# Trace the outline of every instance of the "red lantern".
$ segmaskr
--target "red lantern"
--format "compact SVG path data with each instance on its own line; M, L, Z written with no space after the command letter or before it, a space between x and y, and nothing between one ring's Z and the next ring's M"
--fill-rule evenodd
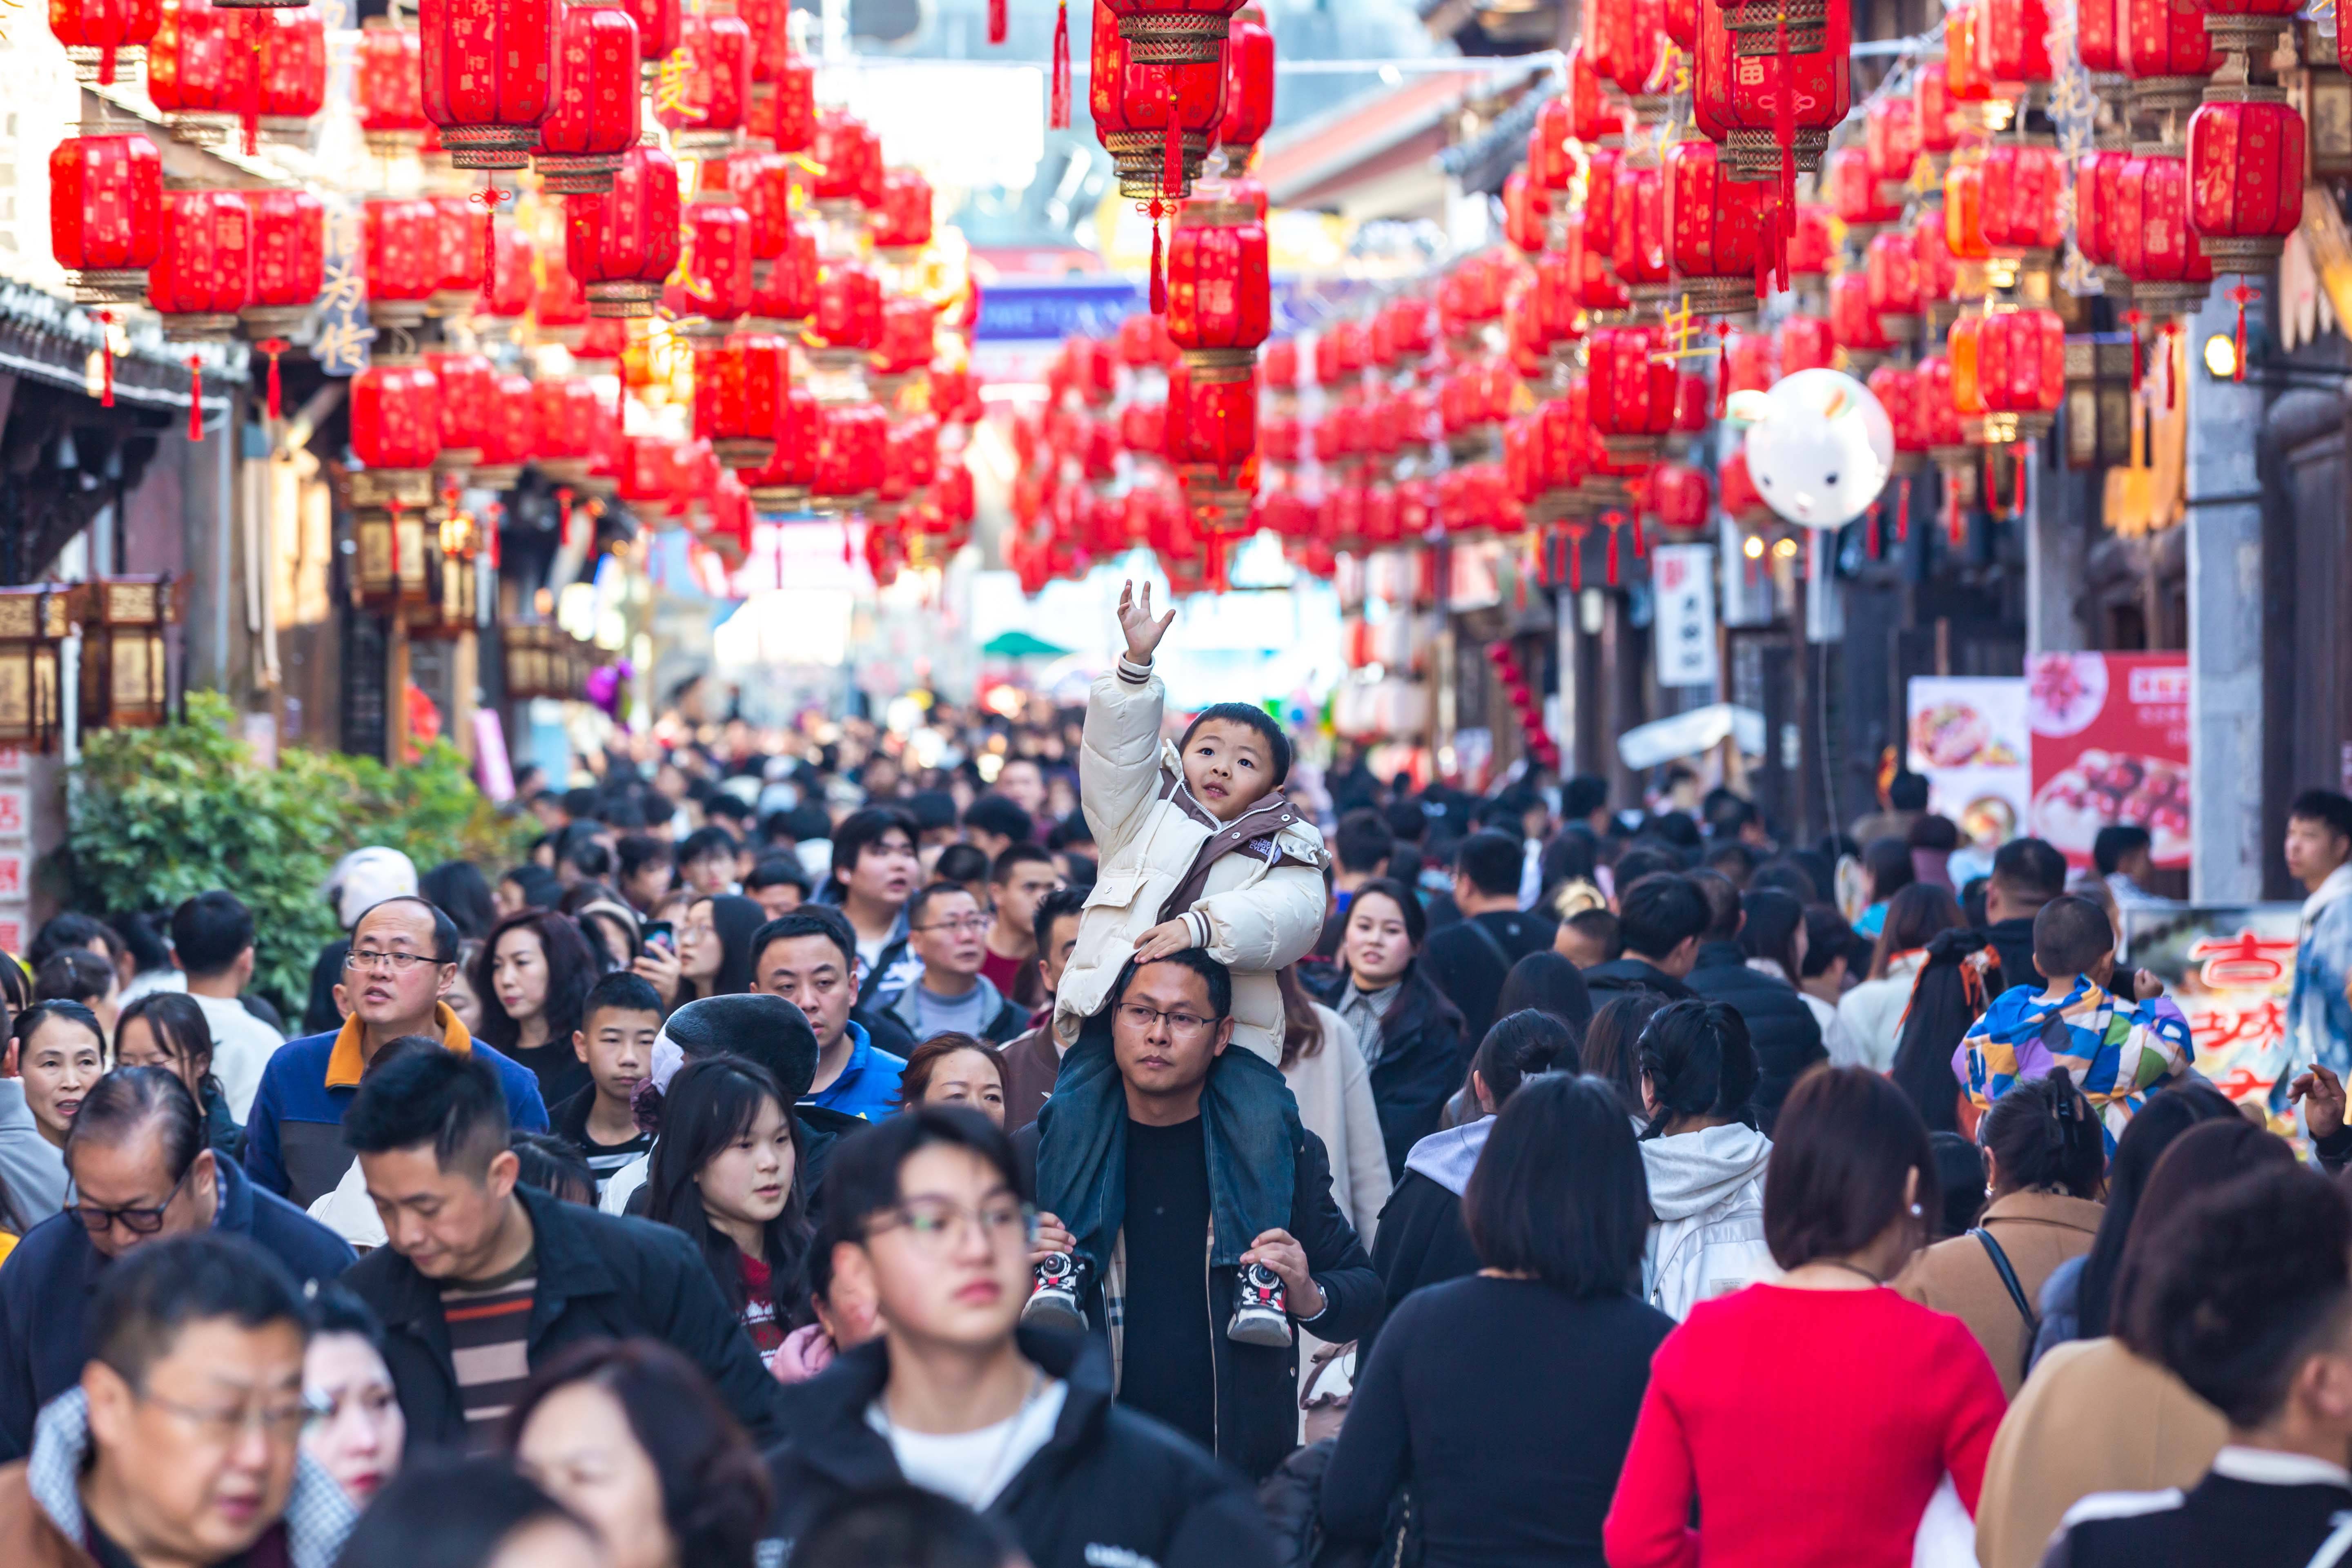
M1945 212L1935 207L1923 207L1912 228L1911 238L1916 283L1923 307L1952 300L1957 286L1957 264L1948 243Z
M1546 100L1538 110L1528 138L1527 169L1533 181L1547 191L1557 194L1570 190L1576 163L1569 144L1572 132L1572 112L1566 98L1556 96Z
M2134 303L2153 314L2192 310L2206 299L2215 269L2189 223L2189 179L2187 160L2179 153L2148 148L2134 150L2119 171L2110 229L2115 244L2115 265L2131 280Z
M755 290L751 311L756 324L770 330L796 331L814 311L821 262L815 235L807 226L787 221L777 255L764 268L755 259ZM754 233L757 237L760 227L755 216Z
M1098 140L1114 161L1122 195L1131 200L1180 199L1190 195L1210 142L1224 119L1225 68L1214 45L1171 53L1138 52L1127 27L1136 0L1096 0L1087 100ZM1171 112L1179 140L1181 177L1175 191L1164 190ZM1213 15L1220 37L1225 16Z
M141 65L162 21L159 0L48 0L48 26L75 67L78 79L103 86L115 84L118 70Z
M1137 61L1156 64L1217 62L1234 15L1241 6L1241 0L1108 0L1097 16L1108 12L1119 37L1128 43Z
M704 334L722 334L751 308L753 297L752 220L730 192L722 188L698 192L687 208L681 250L686 310L698 321L692 331Z
M1230 199L1235 192L1218 188L1181 209L1171 237L1167 262L1167 331L1183 353L1195 381L1236 379L1254 365L1256 349L1267 338L1271 322L1267 239L1264 223L1252 203Z
M2122 147L2096 149L2077 160L2074 177L2076 245L2086 260L2114 275L2113 283L2123 282L2116 268L2115 208L2119 177L2130 153Z
M79 304L134 303L143 298L149 268L156 263L162 238L163 179L161 157L153 142L142 134L70 137L53 149L49 163L51 247Z
M2305 130L2301 115L2286 103L2284 89L2257 85L2214 86L2191 118L2189 130L2189 223L2216 270L2243 273L2268 270L2302 217Z
M1922 359L1916 373L1918 432L1931 453L1947 456L1964 453L1966 437L1961 424L1954 363L1948 355L1938 354Z
M1775 346L1780 375L1785 377L1805 369L1828 367L1832 360L1834 341L1831 321L1818 317L1793 315L1784 319L1775 331Z
M1643 511L1656 518L1663 528L1685 533L1706 527L1710 505L1709 483L1704 472L1685 463L1664 463L1648 474L1643 494Z
M252 289L249 301L239 313L256 340L288 337L314 306L323 284L324 209L318 196L302 188L266 188L243 192L252 233Z
M1819 204L1806 203L1797 207L1794 229L1787 243L1787 266L1791 277L1801 279L1819 279L1830 271L1838 248L1832 233L1832 212Z
M1899 229L1879 234L1871 240L1866 252L1866 289L1868 303L1889 340L1907 341L1917 333L1922 306L1918 285L1917 268L1911 234Z
M1923 393L1918 372L1906 366L1886 364L1871 371L1866 385L1886 412L1893 430L1897 471L1906 471L1906 464L1915 468L1929 446L1922 405Z
M248 110L258 118L258 100L253 56L247 53L246 13L204 0L175 0L163 7L161 23L149 50L147 88L151 102L163 113L175 139L209 146L222 145Z
M1531 256L1546 248L1550 205L1549 195L1525 170L1516 170L1507 176L1502 195L1505 237L1515 247Z
M1921 152L1937 157L1950 153L1958 145L1959 132L1954 115L1955 100L1951 90L1947 60L1938 58L1922 65L1915 82Z
M177 340L225 340L237 325L237 313L252 300L253 235L250 213L239 192L221 190L176 190L164 193L162 210L163 241L148 279L149 305L163 315L166 336Z
M1982 188L1979 220L1983 240L1994 256L2013 257L2054 251L2063 238L2058 205L2063 184L2063 163L2054 147L2003 142L1986 149L1981 167Z
M1865 115L1865 155L1869 172L1881 186L1906 187L1921 149L1919 110L1916 99L1899 95L1885 95L1870 101Z
M707 153L733 146L740 138L751 100L753 45L749 26L735 15L689 16L683 22L681 40L685 67L683 92L673 99L667 94L656 101L660 119L674 129L673 143L682 152Z
M554 98L556 0L508 0L497 5L459 4L457 0L419 0L423 101L425 116L439 131L441 142L455 167L469 169L519 169L524 167Z
M2076 0L2075 14L2077 55L2085 70L2095 77L2119 75L2122 70L2122 43L2118 25L2119 0Z
M627 150L636 144L641 133L638 30L625 6L608 0L566 0L557 27L555 52L556 87L531 159L547 191L562 194L600 194L608 190Z
M696 353L693 432L698 438L709 440L719 463L733 469L753 471L765 468L774 455L786 396L792 384L790 341L776 333L739 332L721 342L700 345Z
M680 202L677 165L668 154L656 147L639 145L626 151L609 194L566 196L566 250L568 269L584 285L593 315L620 317L651 316L680 253Z
M1622 129L1619 109L1610 102L1591 55L1580 41L1571 44L1567 53L1568 86L1562 96L1569 107L1570 117L1570 136L1590 146L1618 137Z
M677 54L681 46L684 12L681 0L624 0L626 9L637 30L645 85L649 92L657 91L662 66Z
M1599 76L1613 83L1628 96L1639 99L1653 93L1665 40L1664 0L1619 0L1614 4L1585 7L1581 40L1586 54Z
M1725 332L1722 344L1722 370L1725 395L1744 391L1768 391L1774 379L1771 367L1772 339L1759 331L1734 330Z
M1989 422L1989 434L1995 439L2029 439L2049 432L2064 394L2064 330L2054 311L2031 309L2004 312L1987 319L1979 339L1978 374L1980 395L1989 416L2006 416Z
M509 321L520 318L530 309L534 292L535 255L530 237L515 219L490 218L490 271L480 300L480 310L491 317Z
M1634 300L1664 298L1667 278L1664 170L1652 163L1629 161L1619 164L1611 194L1612 242L1611 258L1617 279Z
M425 355L425 367L433 374L437 394L440 454L437 464L446 468L468 468L481 456L481 436L493 419L492 405L498 395L498 370L486 356L478 353L435 351Z
M765 511L797 510L806 505L816 476L816 458L822 418L820 406L806 387L791 386L780 395L772 454L765 466L744 474L754 507Z
M521 467L533 459L539 445L538 407L533 383L520 372L506 372L494 377L488 405L488 416L478 435L480 457L472 468L468 483L483 489L510 489L520 482ZM491 565L498 564L494 552Z
M1778 33L1772 16L1762 5L1733 10L1713 3L1700 5L1693 72L1694 116L1702 131L1723 144L1731 164L1749 178L1782 178L1788 172L1821 169L1830 130L1845 119L1851 109L1850 57L1852 32L1849 0L1823 0L1818 24L1794 15ZM1787 124L1780 116L1784 103L1790 108Z
M1869 277L1863 271L1849 271L1832 279L1830 290L1831 325L1832 338L1853 362L1866 365L1894 346L1871 300Z
M423 323L426 302L440 279L436 210L428 199L372 199L363 205L362 231L364 271L370 316L381 326L412 328Z
M1773 516L1749 473L1743 447L1735 449L1718 467L1717 482L1723 510L1736 520L1753 525L1768 521Z
M1765 184L1733 180L1714 142L1693 139L1675 143L1666 153L1667 225L1675 290L1684 309L1695 314L1715 316L1748 311L1756 308Z
M1663 437L1673 427L1677 378L1673 363L1664 356L1668 344L1662 330L1649 325L1596 328L1588 337L1589 416L1612 460L1621 464L1639 464L1657 455Z
M382 156L415 150L421 142L427 126L423 106L421 80L421 44L417 33L382 16L363 21L355 67L353 91L359 121L370 150Z
M751 135L767 142L773 152L790 154L808 148L814 127L814 68L793 49L790 30L788 0L744 0L738 7L753 37L752 96L746 121Z
M418 470L429 468L441 451L438 385L432 373L418 363L386 357L373 363L352 378L350 390L351 447L368 469Z
M867 180L866 166L869 159L879 164L878 141L862 122L840 110L828 110L818 117L811 153L818 166L812 189L818 202L840 205L856 203Z
M323 109L327 81L327 48L323 16L316 5L270 6L250 14L248 26L260 34L253 41L259 78L257 112L260 135L268 139L297 145L308 142L311 121Z
M455 314L469 309L471 298L483 285L488 209L464 195L445 195L424 199L432 206L431 235L435 279L432 304L440 314Z
M1226 46L1224 107L1215 139L1224 151L1229 170L1239 174L1270 127L1275 107L1275 43L1273 36L1255 9L1244 9L1233 19Z
M532 389L533 415L538 432L536 463L548 477L560 482L576 484L585 477L592 429L599 416L599 402L593 384L583 375L549 378L535 383Z
M2013 100L2053 79L2047 43L2049 22L2043 0L1979 0L1973 37L1976 68L1991 83L1995 96Z
M933 233L933 190L927 179L912 168L893 168L885 173L881 208L870 228L875 247L903 260L912 259L914 255L929 243Z
M818 277L812 323L805 337L816 352L860 360L879 342L881 325L880 285L870 271L853 262L835 261L826 263Z
M1880 227L1898 221L1903 214L1900 201L1890 202L1881 199L1880 183L1864 146L1849 144L1829 154L1826 177L1837 216L1859 239L1866 240Z
M848 510L875 495L880 488L887 436L887 420L880 409L870 402L823 406L820 410L813 497L831 510Z
M883 304L877 342L872 353L872 369L882 377L908 378L928 367L936 350L937 309L926 300L894 295Z
M2151 111L2183 109L2193 103L2216 65L2212 43L2204 26L2203 6L2182 0L2116 0L2124 29L2123 70L2134 82L2134 107Z

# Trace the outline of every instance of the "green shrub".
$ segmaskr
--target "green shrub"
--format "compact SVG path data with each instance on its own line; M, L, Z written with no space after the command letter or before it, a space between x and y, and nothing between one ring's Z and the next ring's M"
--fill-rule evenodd
M150 730L106 730L89 733L69 785L65 864L70 906L90 911L164 910L209 888L226 888L252 909L257 928L255 986L292 1019L307 999L310 970L320 945L337 935L336 921L319 890L338 858L356 847L383 844L406 852L421 872L448 858L470 859L489 868L514 859L530 835L530 823L502 818L476 788L454 747L437 743L415 765L393 770L372 759L289 747L275 770L258 766L231 730L232 709L217 692L190 692L185 722Z

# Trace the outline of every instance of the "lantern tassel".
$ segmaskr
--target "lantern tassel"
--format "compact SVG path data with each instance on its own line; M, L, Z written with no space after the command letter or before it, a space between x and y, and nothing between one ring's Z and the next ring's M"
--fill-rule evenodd
M1160 181L1161 195L1167 203L1171 216L1176 203L1185 195L1181 121L1178 102L1178 87L1172 68L1166 72L1165 86L1169 105L1163 136L1163 161Z
M1868 509L1865 541L1867 558L1873 561L1880 560L1882 552L1880 516L1880 509L1875 502Z
M558 503L560 519L559 539L562 547L569 549L572 542L573 502L574 493L569 486L557 488L555 493Z
M2125 318L2130 335L2131 360L2130 364L2130 390L2135 395L2139 392L2143 376L2142 345L2139 328L2143 319L2142 313L2135 310L2125 313Z
M1605 524L1605 582L1611 587L1618 586L1620 580L1620 554L1619 528L1612 522Z
M1637 514L1631 524L1631 532L1634 553L1636 560L1647 560L1647 552L1644 530L1642 519Z
M502 520L504 509L502 503L492 500L486 510L486 542L489 568L494 574L499 571L502 553Z
M117 46L111 42L102 45L98 79L99 85L112 86L116 79L117 60Z
M397 595L401 574L399 519L404 509L397 496L394 495L387 499L387 510L390 521L389 534L389 571L395 595Z
M2234 342L2234 365L2232 378L2234 383L2242 383L2245 379L2247 341L2246 327L2246 307L2252 291L2242 285L2232 290L2236 307Z
M1582 530L1570 531L1567 542L1569 574L1571 592L1580 592L1583 584L1582 558Z
M198 356L191 354L186 361L192 378L187 436L191 443L202 443L203 433L201 360Z
M1911 496L1911 479L1906 476L1901 479L1899 486L1895 524L1895 542L1899 544L1907 542Z
M1727 330L1719 327L1717 348L1713 417L1720 421L1726 416L1727 398ZM1763 281L1759 268L1759 298L1763 294Z
M1997 516L2000 509L1999 491L1999 479L1995 449L1988 446L1984 454L1983 475L1985 488L1984 505L1988 514Z
M1069 27L1067 15L1067 0L1059 0L1052 51L1051 94L1049 104L1048 129L1067 130L1070 121L1071 77Z
M845 514L843 520L842 548L842 556L845 565L852 564L854 561L851 527L848 516Z
M96 315L102 327L100 352L101 362L101 406L110 408L115 406L112 363L111 325L116 318L111 310L100 310Z
M1150 310L1154 316L1165 315L1167 308L1167 296L1160 225L1162 205L1155 199L1149 206L1152 228L1152 245L1150 262Z
M2177 383L2170 339L2179 327L2176 322L2168 322L2159 331L2159 345L2164 357L2165 405L2168 412L2175 406Z
M989 0L987 10L987 42L992 46L1002 46L1006 42L1008 32L1007 0Z
M268 357L266 404L268 420L274 423L282 419L282 395L279 357L289 345L284 340L270 338L257 345Z
M1790 285L1786 242L1793 227L1795 208L1794 118L1794 88L1788 37L1786 4L1781 5L1775 20L1775 48L1779 89L1775 103L1775 138L1780 152L1779 187L1781 214L1780 232L1776 237L1778 287L1785 291Z

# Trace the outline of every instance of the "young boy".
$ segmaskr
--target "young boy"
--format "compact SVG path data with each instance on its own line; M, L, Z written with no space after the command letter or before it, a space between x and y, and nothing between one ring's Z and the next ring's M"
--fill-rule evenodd
M594 1176L600 1199L614 1173L651 1148L652 1137L638 1129L631 1109L632 1099L650 1071L653 1046L664 1020L659 997L648 982L625 970L605 974L594 984L584 1003L582 1026L572 1037L575 1053L589 1068L592 1083L550 1110L551 1130L579 1150Z
M2144 969L2126 978L2123 993L2108 990L2115 966L2115 932L2105 910L2086 898L2065 894L2046 903L2033 920L2033 963L2051 983L2041 991L2030 984L2013 987L1996 998L1955 1051L1953 1068L1979 1112L2018 1082L2064 1068L2101 1116L2109 1150L2149 1091L2186 1074L2194 1058L2189 1026L2177 1005L2162 997L2162 982Z
M1084 815L1096 834L1100 870L1055 993L1052 1028L1066 1052L1077 1048L1085 1021L1103 1009L1122 967L1197 947L1232 970L1233 1038L1202 1099L1212 1149L1237 1152L1211 1161L1214 1246L1212 1266L1235 1266L1254 1237L1285 1224L1291 1208L1287 1160L1259 1160L1244 1151L1292 1150L1300 1139L1297 1105L1278 1074L1286 1024L1276 973L1310 952L1324 922L1326 848L1313 822L1279 793L1291 762L1287 738L1264 710L1235 702L1204 709L1173 745L1160 734L1166 694L1151 660L1175 614L1153 617L1148 584L1139 596L1129 583L1118 606L1128 653L1090 691L1079 768ZM1076 1078L1066 1069L1040 1131L1040 1208L1058 1214L1080 1213L1124 1153L1125 1109L1116 1073ZM1289 1343L1290 1330L1278 1278L1252 1269L1229 1334L1246 1343ZM1075 1321L1078 1283L1069 1272L1041 1264L1037 1316ZM1078 1237L1082 1266L1106 1267L1113 1237ZM1108 1050L1107 1030L1093 1046Z

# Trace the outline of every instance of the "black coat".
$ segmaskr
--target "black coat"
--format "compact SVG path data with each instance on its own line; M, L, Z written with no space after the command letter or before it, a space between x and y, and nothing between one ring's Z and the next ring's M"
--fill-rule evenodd
M1671 1001L1688 1000L1695 994L1689 986L1641 958L1626 956L1580 971L1596 1011L1616 994L1648 990Z
M2020 916L1990 924L1986 929L1987 942L1998 952L2001 968L2001 990L2027 984L2041 989L2046 983L2033 962L2032 930L2034 916Z
M1231 1473L1164 1424L1115 1404L1108 1348L1097 1338L1024 1329L1018 1338L1023 1354L1044 1372L1066 1381L1068 1393L1051 1439L1013 1478L985 1511L1013 1537L1033 1568L1118 1568L1147 1563L1161 1568L1265 1568L1273 1552L1254 1499ZM780 1502L775 1534L797 1540L814 1515L844 1495L905 1480L889 1445L866 1420L866 1412L887 1383L887 1343L880 1339L844 1353L818 1377L787 1391L792 1438L767 1456Z
M1476 1274L1483 1266L1467 1233L1461 1195L1419 1170L1408 1170L1397 1183L1381 1214L1372 1256L1383 1289L1383 1323L1406 1296L1426 1286ZM1363 1335L1357 1363L1362 1366L1376 1332Z
M1687 978L1688 989L1703 999L1726 1004L1738 1011L1746 1024L1761 1069L1754 1100L1762 1128L1768 1131L1780 1105L1800 1076L1828 1058L1819 1024L1801 994L1789 983L1747 966L1745 952L1735 942L1713 942L1701 944L1697 964Z
M1219 1311L1211 1339L1215 1377L1216 1454L1255 1481L1265 1479L1297 1445L1299 1352L1297 1341L1283 1348L1237 1344L1223 1332L1223 1312ZM1307 1254L1309 1273L1326 1298L1326 1310L1311 1325L1316 1335L1330 1344L1353 1341L1376 1324L1381 1310L1380 1280L1351 1225L1332 1197L1330 1170L1325 1146L1315 1133L1303 1131L1296 1154L1296 1178L1288 1231ZM1039 1123L1016 1133L1013 1143L1029 1190L1034 1192ZM1095 1335L1102 1335L1106 1320L1099 1273L1088 1277L1081 1308ZM1208 1297L1213 1303L1235 1300L1238 1269L1213 1268ZM1126 1344L1128 1354L1150 1354L1150 1347Z
M647 1337L666 1342L699 1366L736 1418L763 1445L782 1437L781 1390L726 1303L694 1243L684 1233L646 1220L614 1217L518 1184L534 1232L537 1293L530 1319L528 1356L534 1371L571 1346L587 1339ZM343 1279L385 1325L384 1354L407 1424L406 1453L412 1458L438 1447L463 1447L467 1426L436 1281L422 1276L397 1250L377 1247L349 1270Z
M1542 914L1512 910L1486 912L1431 931L1423 945L1421 964L1431 978L1461 1012L1466 1026L1466 1051L1474 1051L1493 1022L1499 994L1510 968L1523 956L1552 947L1557 923Z
M1369 1077L1392 1182L1402 1177L1405 1159L1417 1141L1437 1131L1445 1102L1466 1080L1471 1046L1459 1015L1428 986L1412 984L1410 971L1395 1018L1382 1023L1379 1058L1370 1068ZM1301 965L1297 975L1316 998L1333 1007L1350 982L1344 969L1334 965Z

